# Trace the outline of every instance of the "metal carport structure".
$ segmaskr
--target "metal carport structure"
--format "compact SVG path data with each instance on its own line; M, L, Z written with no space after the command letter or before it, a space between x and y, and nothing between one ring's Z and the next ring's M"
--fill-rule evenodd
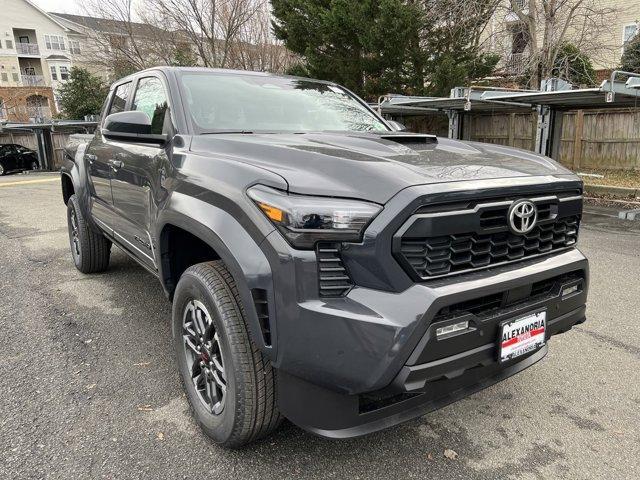
M453 89L449 98L417 97L390 95L382 98L378 105L379 111L384 114L395 115L408 115L431 114L435 112L447 113L449 120L449 137L457 139L469 139L470 133L466 127L467 121L473 113L517 113L537 111L538 116L535 146L535 151L557 159L562 131L563 114L567 111L583 109L640 108L640 74L618 71L614 71L609 79L604 81L599 87L583 89L572 89L571 85L558 79L550 79L543 82L541 91L529 91L485 88L481 87L457 87ZM617 80L622 76L629 77L626 81Z

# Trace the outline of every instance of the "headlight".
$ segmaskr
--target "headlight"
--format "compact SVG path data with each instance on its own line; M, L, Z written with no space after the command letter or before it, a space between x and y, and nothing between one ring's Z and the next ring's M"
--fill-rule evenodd
M376 204L352 200L289 194L263 185L257 185L247 190L248 195L294 247L299 248L311 249L317 241L336 241L357 242L361 241L364 229L383 207Z

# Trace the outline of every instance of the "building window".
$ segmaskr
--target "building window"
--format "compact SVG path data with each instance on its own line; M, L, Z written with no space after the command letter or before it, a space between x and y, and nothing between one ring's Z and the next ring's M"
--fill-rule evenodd
M13 81L17 83L18 81L19 83L19 76L17 72L12 72L12 77Z
M1 74L0 72L0 78L2 81L3 82L8 82L8 74L6 72L2 72Z
M79 54L81 53L80 48L80 43L79 41L71 40L69 42L69 49L71 54Z
M624 27L623 36L623 46L627 47L626 46L629 42L633 40L638 33L638 25L636 24L629 24L631 25L627 25Z
M58 77L57 76L57 72L56 67L57 66L54 65L50 66L51 78L52 80L57 81Z
M45 40L46 48L50 50L58 50L62 51L66 50L65 42L63 36L55 35L45 35Z
M60 80L65 81L67 81L69 78L69 71L67 66L59 66L60 76Z
M515 24L511 29L511 37L512 43L511 54L523 54L526 50L529 43L529 38L527 30L523 24Z
M13 41L11 40L5 40L6 48L7 49L13 49Z
M37 94L27 97L26 100L27 112L30 118L41 119L50 118L51 114L49 107L49 102L48 98Z

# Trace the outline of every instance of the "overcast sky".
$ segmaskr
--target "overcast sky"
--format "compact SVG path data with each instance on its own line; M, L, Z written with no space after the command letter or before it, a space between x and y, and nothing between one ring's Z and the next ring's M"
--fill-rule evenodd
M30 0L42 9L49 12L49 11L67 13L74 13L81 14L83 13L79 6L80 2L77 0Z

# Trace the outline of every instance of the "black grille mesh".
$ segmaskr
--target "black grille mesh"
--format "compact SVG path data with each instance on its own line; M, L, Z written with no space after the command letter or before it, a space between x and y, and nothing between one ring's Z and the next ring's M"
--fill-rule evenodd
M573 246L577 241L580 216L573 216L558 219L554 222L539 225L526 235L516 235L510 232L502 232L490 234L460 234L426 238L401 239L400 253L419 277L424 279L444 275L462 272L518 260L531 256L543 254Z

